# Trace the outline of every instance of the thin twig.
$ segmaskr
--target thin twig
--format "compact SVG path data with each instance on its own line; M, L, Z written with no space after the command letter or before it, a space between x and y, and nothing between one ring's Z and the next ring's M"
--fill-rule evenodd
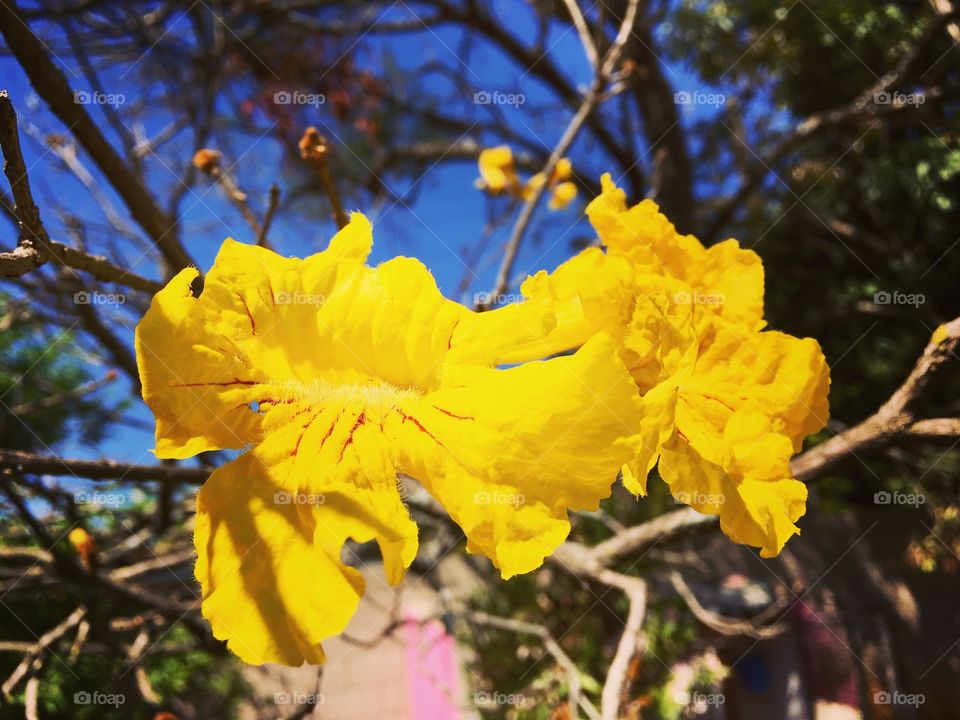
M577 31L586 56L592 69L596 71L598 64L598 54L596 46L591 35L584 16L578 4L577 0L563 0L571 16L572 21Z
M545 626L514 619L495 616L485 613L461 608L456 612L468 621L480 625L485 625L517 633L534 635L542 640L547 651L567 673L569 686L568 701L568 713L570 718L575 719L578 715L577 708L581 706L590 718L599 718L596 707L581 694L581 686L580 671L574 662L562 649Z
M132 216L147 233L166 260L172 272L195 263L177 238L177 226L163 212L146 187L141 183L133 170L111 145L83 106L77 103L75 95L62 71L55 65L46 48L20 16L15 0L4 0L0 5L0 30L12 54L20 64L38 95L45 100L53 112L66 126L91 157L126 205Z
M268 238L268 234L277 209L279 204L280 194L280 187L275 183L270 186L268 205L257 241L257 245L267 248L271 247Z
M30 648L21 662L0 688L3 695L7 696L22 678L26 675L35 659L49 648L55 642L81 621L86 614L86 608L81 605L56 626L41 636Z
M329 146L326 140L314 126L307 129L299 142L301 157L308 162L317 174L329 202L338 228L343 229L349 222L349 218L343 208L337 188L330 172L328 160Z
M561 158L565 155L589 116L603 98L603 92L613 70L618 62L636 18L639 0L631 0L617 35L605 56L583 101L552 152L542 172L544 177L551 177ZM488 308L508 290L513 267L524 235L539 203L547 189L547 183L541 183L534 190L523 206L506 246L494 287L487 302L478 304L478 309Z
M162 285L115 266L104 257L92 255L51 240L42 222L39 209L34 201L20 144L16 112L6 91L0 91L0 140L4 161L4 171L10 184L15 206L14 210L21 233L16 250L0 253L0 277L20 277L50 261L69 268L86 272L103 281L121 283L132 288L154 293L161 289Z

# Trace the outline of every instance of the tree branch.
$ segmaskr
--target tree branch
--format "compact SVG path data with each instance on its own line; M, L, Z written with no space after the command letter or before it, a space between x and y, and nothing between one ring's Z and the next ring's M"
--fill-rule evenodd
M200 484L204 482L211 472L207 469L168 465L147 465L123 463L107 459L97 460L66 459L0 448L0 471L11 471L38 474L81 477L96 480L180 482Z
M176 227L163 213L153 198L131 169L106 139L83 106L77 103L74 93L64 75L50 58L42 43L20 17L15 0L4 0L0 5L0 30L11 52L26 73L33 87L86 150L125 203L133 216L154 242L170 266L172 272L195 263L176 238Z

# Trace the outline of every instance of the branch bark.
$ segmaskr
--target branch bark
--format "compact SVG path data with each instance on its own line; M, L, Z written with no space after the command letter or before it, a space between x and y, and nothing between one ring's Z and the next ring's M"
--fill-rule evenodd
M0 6L0 30L11 52L24 70L34 89L86 150L125 203L133 217L153 241L173 271L192 265L193 261L176 237L176 224L169 220L133 171L110 144L82 105L76 102L76 97L65 76L53 62L43 44L20 16L15 0L5 0Z

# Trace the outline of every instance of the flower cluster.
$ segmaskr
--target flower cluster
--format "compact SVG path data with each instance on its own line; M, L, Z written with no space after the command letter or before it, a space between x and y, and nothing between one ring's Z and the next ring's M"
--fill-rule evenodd
M494 195L504 194L525 200L545 184L550 191L549 208L553 210L565 209L577 197L577 185L569 179L572 177L572 165L568 158L561 158L548 178L542 171L537 173L524 182L520 179L515 167L512 151L509 146L503 145L481 151L478 160L480 176L476 183L477 187Z
M283 258L264 248L226 241L197 299L190 292L199 272L185 268L156 296L135 334L144 398L157 418L156 456L177 459L216 449L249 448L242 456L213 472L198 494L195 534L203 612L215 634L246 662L317 663L324 659L320 641L342 632L363 593L364 577L340 558L346 540L378 542L389 582L398 583L417 552L417 532L398 490L398 472L421 482L465 532L469 550L489 557L505 577L534 570L569 534L568 510L593 510L608 495L618 467L633 455L628 431L641 422L640 400L612 339L599 332L570 356L499 369L509 349L541 340L557 322L549 307L526 302L479 314L441 296L429 271L417 260L398 257L373 269L364 264L373 242L370 224L356 213L348 226L334 237L328 249L304 260ZM322 298L317 302L277 302L280 297ZM290 502L291 497L322 498L322 502Z
M788 458L826 419L827 370L817 343L763 330L763 272L759 257L730 241L705 249L694 237L681 236L649 200L628 209L624 194L604 176L602 194L588 206L588 215L606 249L589 248L549 274L533 275L522 287L527 300L480 314L441 296L429 271L417 260L399 257L371 269L372 229L358 213L325 250L301 261L227 240L195 298L196 269L183 269L155 298L135 334L144 398L157 417L156 455L179 459L216 449L246 449L239 457L213 472L198 494L195 534L203 613L218 637L246 662L322 663L322 641L343 631L364 592L364 578L341 558L346 541L378 543L389 583L399 583L417 552L418 534L398 487L398 474L417 479L464 530L469 551L487 556L507 578L536 568L569 534L568 510L595 510L620 472L628 489L644 495L647 473L657 464L675 497L702 512L719 514L724 533L769 555L778 553L805 509L805 486L790 477ZM511 186L509 169L502 164L503 178L488 177L488 185Z
M585 211L605 248L588 248L549 274L542 272L526 280L521 290L530 302L554 309L558 324L543 340L511 352L512 362L575 348L599 331L616 339L621 357L636 383L644 408L635 456L622 469L623 482L634 494L645 495L647 474L656 465L677 500L703 513L719 515L722 530L735 542L759 547L764 558L777 555L787 540L799 531L795 523L805 510L806 487L790 475L789 460L808 435L824 427L828 416L829 370L817 341L763 329L764 272L760 258L731 239L706 249L694 236L681 235L650 199L628 208L624 192L605 174L601 193Z

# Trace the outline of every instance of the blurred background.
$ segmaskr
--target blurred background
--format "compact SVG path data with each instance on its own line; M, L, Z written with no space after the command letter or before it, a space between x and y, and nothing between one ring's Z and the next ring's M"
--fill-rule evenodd
M466 555L461 532L412 492L422 536L420 555L403 587L387 589L372 548L355 547L350 555L369 577L367 597L344 638L330 643L326 669L245 668L212 638L199 613L191 529L195 489L228 453L160 465L153 456L153 418L142 401L131 340L155 287L188 262L207 269L226 236L299 257L326 247L338 209L363 211L375 223L374 263L402 254L423 259L448 297L473 305L487 303L524 200L476 188L480 150L509 144L521 178L542 170L595 81L583 37L605 54L630 8L621 0L369 0L0 1L0 85L18 119L3 116L4 156L17 135L23 160L0 189L0 252L12 253L22 238L12 185L26 175L48 240L128 272L116 282L85 260L0 259L0 718L598 718L602 689L629 615L624 593L554 564L503 583L487 561ZM595 239L582 211L609 171L634 202L652 196L679 229L712 243L733 236L764 259L769 327L820 340L832 369L831 424L808 444L815 445L867 419L901 385L937 327L960 314L960 47L960 6L948 0L644 1L639 1L618 61L568 151L578 198L563 210L536 209L496 303L511 301L525 275L557 265ZM621 717L821 720L955 718L960 700L960 528L956 427L922 436L892 437L855 451L812 478L802 532L775 561L727 541L714 523L691 523L651 537L611 561L618 572L645 580L648 603L616 711ZM590 546L678 511L661 480L651 479L651 496L638 503L618 485L600 512L575 516L572 539ZM960 412L957 364L947 363L912 406L917 418L955 418ZM304 153L300 141L311 126L314 151Z

